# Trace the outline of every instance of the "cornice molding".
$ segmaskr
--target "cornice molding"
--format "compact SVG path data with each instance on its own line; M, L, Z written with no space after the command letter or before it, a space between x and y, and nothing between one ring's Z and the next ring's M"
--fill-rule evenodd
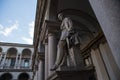
M42 53L38 53L38 60L44 60L45 59L45 55L43 51Z
M33 48L34 46L33 45L25 44L14 43L10 43L0 42L0 46L8 46L21 47L29 47Z

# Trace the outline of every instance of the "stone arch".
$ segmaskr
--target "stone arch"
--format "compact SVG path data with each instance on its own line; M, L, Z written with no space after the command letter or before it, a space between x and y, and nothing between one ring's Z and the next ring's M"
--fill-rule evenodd
M16 60L17 53L17 49L13 47L11 48L9 48L7 52L7 58L6 56L5 66L8 67L6 66L10 65L10 68L14 68ZM10 64L6 64L8 63L9 60L10 62Z
M81 49L82 49L95 37L102 31L98 22L96 18L92 16L87 13L80 10L72 9L65 9L60 12L58 13L63 13L64 15L69 17L72 18L73 22L78 25L73 25L76 27L77 26L78 29L76 30L79 30L81 38Z
M30 58L31 54L32 53L30 49L23 49L22 53L22 57L26 58Z
M18 80L29 80L30 77L28 73L22 73L18 76Z
M13 47L14 48L9 48L7 52L8 55L12 54L11 55L17 54L17 49Z
M13 77L12 74L8 73L5 73L0 76L0 80L12 80Z
M81 23L85 25L91 24L93 26L89 27L91 26L83 26L86 27L88 29L94 34L94 32L97 32L100 28L100 26L97 20L97 19L90 15L85 12L81 11L82 10L70 9L65 9L60 12L58 13L62 13L61 12L67 16L72 17L72 18L80 23ZM83 21L80 21L80 19L81 19L87 22L89 24L84 24ZM91 29L92 29L92 30L91 31Z

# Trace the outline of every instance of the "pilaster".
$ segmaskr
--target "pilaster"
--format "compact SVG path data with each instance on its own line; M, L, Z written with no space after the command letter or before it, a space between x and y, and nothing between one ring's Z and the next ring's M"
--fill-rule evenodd
M19 57L19 66L18 64L20 70L21 67L21 63L22 59L22 54L20 54Z
M16 69L18 64L18 59L19 55L17 53L16 57L15 66Z
M113 55L117 64L120 70L120 53L119 55L120 51L120 43L119 45L120 41L120 26L119 28L120 22L120 15L117 13L120 13L120 1L118 0L89 0L90 3L92 8L93 8L93 12L94 11L99 23L100 24L104 34L105 34L106 39L109 45Z

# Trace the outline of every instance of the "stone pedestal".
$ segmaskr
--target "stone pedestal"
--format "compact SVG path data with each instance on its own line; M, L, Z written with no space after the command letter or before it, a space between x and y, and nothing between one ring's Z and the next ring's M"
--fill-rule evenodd
M83 58L81 53L80 48L79 46L73 46L73 47L69 49L69 56L70 60L69 58L70 63L71 63L73 64L69 66L72 67L76 69L80 70L84 69L84 63Z
M94 77L94 70L82 70L80 71L57 71L46 80L96 80Z
M83 58L81 53L80 48L79 46L74 46L70 48L69 51L69 52L65 58L60 66L57 70L62 70L66 71L70 70L71 72L71 70L78 71L85 69Z

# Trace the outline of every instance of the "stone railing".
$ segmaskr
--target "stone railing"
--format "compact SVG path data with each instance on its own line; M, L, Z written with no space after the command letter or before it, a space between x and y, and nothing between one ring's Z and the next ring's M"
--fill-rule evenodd
M0 69L30 69L32 67L28 66L0 66Z
M3 66L3 69L14 69L14 66Z
M20 69L29 69L31 67L29 66L20 66Z

